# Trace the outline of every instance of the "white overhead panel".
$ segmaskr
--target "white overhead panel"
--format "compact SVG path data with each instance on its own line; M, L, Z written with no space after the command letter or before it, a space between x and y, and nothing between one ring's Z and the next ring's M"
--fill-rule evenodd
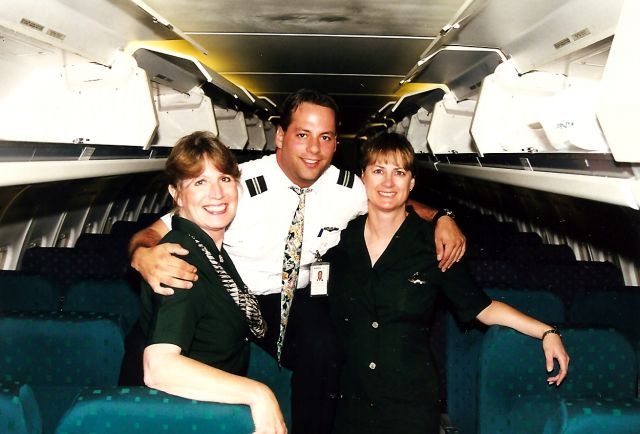
M269 151L276 151L276 146L275 138L276 136L277 126L270 121L265 121L263 124L266 140L266 144L264 150Z
M499 49L513 61L520 73L542 68L549 63L610 37L614 34L624 0L564 0L560 2L556 0L518 0L517 5L511 0L484 0L480 1L468 1L451 23L444 28L440 35L422 55L422 59L426 59L444 46L487 47Z
M471 129L471 133L481 154L493 153L578 152L607 152L608 148L595 115L595 105L598 96L599 88L597 81L572 79L564 75L538 71L519 75L510 61L499 66L494 74L489 75L483 83Z
M640 108L638 104L637 92L633 90L637 84L637 75L640 68L640 58L637 45L640 38L640 27L637 22L640 15L640 3L636 0L627 0L624 5L620 20L602 78L602 91L597 108L597 116L608 142L615 160L621 162L640 162L640 147L638 143L640 136Z
M477 152L469 131L476 104L476 100L466 100L457 102L452 93L444 94L444 98L435 105L428 131L427 139L430 149L433 154L444 154L475 153Z
M182 137L196 131L210 131L218 135L211 99L205 95L201 88L195 87L186 93L179 92L174 89L153 82L153 97L159 124L157 133L152 144L154 146L172 147Z
M195 57L176 52L155 47L138 48L133 54L139 66L147 71L151 80L183 92L189 91L195 86L202 86L209 83L226 94L249 107L255 106L256 98L243 88L231 82L199 61Z
M240 150L244 149L248 141L248 135L244 115L242 112L230 109L226 109L214 106L215 118L217 125L219 140L230 149L235 149Z
M391 126L389 130L398 134L406 135L408 129L410 124L410 116L406 116L401 120L397 123Z
M460 100L468 98L478 93L481 81L487 75L493 72L499 64L507 59L498 49L479 47L448 46L439 48L438 50L419 60L402 82L425 83L442 83Z
M429 151L427 141L427 136L430 126L432 117L432 113L423 108L420 108L417 113L411 116L409 127L407 133L407 137L413 148L415 153L428 153Z
M258 116L254 115L253 116L245 118L246 127L248 136L247 150L255 150L262 151L267 143L262 120Z
M157 124L153 103L150 97L148 81L145 71L139 68L129 56L120 54L113 62L111 67L87 61L66 63L58 67L35 69L25 68L21 78L12 75L10 88L2 87L3 97L0 101L0 140L97 145L148 146L155 131Z
M160 23L130 0L46 0L29 0L9 1L0 1L0 26L67 51L78 54L88 60L110 65L121 50L132 40L144 40L175 39L174 25Z

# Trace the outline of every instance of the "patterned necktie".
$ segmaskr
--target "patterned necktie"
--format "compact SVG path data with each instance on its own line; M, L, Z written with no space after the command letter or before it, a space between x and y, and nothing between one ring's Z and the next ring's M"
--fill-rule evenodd
M311 189L306 189L295 186L290 187L299 197L299 204L294 214L292 222L287 236L284 255L282 278L283 286L281 293L281 318L279 335L277 343L277 356L278 362L280 362L284 338L288 321L289 314L295 290L297 286L303 236L304 217L305 195Z

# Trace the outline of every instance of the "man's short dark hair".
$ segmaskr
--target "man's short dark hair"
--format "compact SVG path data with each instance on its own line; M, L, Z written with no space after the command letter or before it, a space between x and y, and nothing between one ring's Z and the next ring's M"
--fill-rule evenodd
M338 106L334 99L328 95L322 93L311 89L299 89L293 93L289 94L281 106L280 126L286 131L291 122L293 112L295 112L302 103L308 103L325 107L332 109L334 111L337 123L339 112Z

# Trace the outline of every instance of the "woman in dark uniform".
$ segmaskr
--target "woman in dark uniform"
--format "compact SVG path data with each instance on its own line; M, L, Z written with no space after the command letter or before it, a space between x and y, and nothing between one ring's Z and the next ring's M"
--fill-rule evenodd
M559 336L553 328L525 315L503 303L489 299L474 283L463 266L453 267L444 274L438 269L434 248L432 224L418 217L413 210L404 206L415 183L413 149L404 136L384 133L365 147L362 176L368 199L368 213L352 221L342 233L340 244L328 253L326 259L331 263L330 294L331 314L346 356L341 378L341 393L334 433L339 434L387 433L418 434L438 433L440 415L438 403L438 384L428 344L430 320L436 297L440 291L449 299L458 317L465 322L476 318L484 323L506 325L542 341L548 372L553 368L553 359L559 360L560 373L547 379L548 383L559 385L566 375L569 360Z
M184 259L198 269L198 278L191 289L174 289L174 294L169 296L155 294L147 283L143 283L141 325L147 337L147 345L143 354L144 382L150 387L175 395L196 400L250 405L257 433L282 434L287 431L275 396L268 387L244 376L248 367L250 334L260 337L265 334L265 326L256 301L248 292L222 245L225 230L235 216L238 197L239 168L231 152L207 132L196 132L181 139L172 150L166 164L166 172L169 178L169 190L176 206L171 230L160 243L178 243L189 251Z

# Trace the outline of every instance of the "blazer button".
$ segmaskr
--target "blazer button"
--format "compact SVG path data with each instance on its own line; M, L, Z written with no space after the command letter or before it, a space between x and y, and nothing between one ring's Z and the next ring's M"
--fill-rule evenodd
M369 368L372 370L376 369L376 364L373 362L372 361L369 365Z
M379 327L379 323L377 321L373 321L375 322L372 322L371 326L375 329L377 329Z

